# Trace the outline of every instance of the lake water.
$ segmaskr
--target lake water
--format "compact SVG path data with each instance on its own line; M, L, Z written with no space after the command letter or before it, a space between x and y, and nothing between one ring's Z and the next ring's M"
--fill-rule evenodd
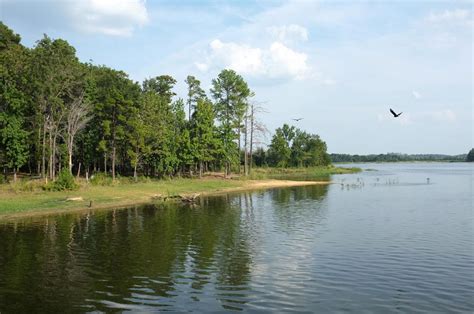
M149 206L87 214L65 214L52 217L0 222L0 313L134 311L139 312L170 311L175 312L241 310L249 312L367 312L470 313L474 308L473 164L456 163L399 163L395 164L368 164L361 167L378 170L349 175L334 176L332 185L288 188L203 198L198 206Z

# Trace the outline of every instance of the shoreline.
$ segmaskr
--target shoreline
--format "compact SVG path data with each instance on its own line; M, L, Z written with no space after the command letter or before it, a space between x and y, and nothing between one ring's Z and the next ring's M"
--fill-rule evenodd
M110 200L98 204L90 207L84 203L89 202L87 199L81 200L81 204L67 204L72 206L64 206L64 208L35 209L0 213L0 222L24 218L29 218L70 213L82 213L115 209L122 209L134 206L139 206L161 202L174 202L172 201L154 201L155 196L162 196L156 191L153 193L147 193L128 198L127 200L120 200L120 197L114 197ZM238 185L228 187L207 189L197 192L185 191L178 194L183 197L190 197L197 194L200 196L215 196L223 194L279 188L315 185L328 185L333 183L329 181L300 181L288 180L264 179L259 180L233 181ZM62 192L63 196L63 202L66 202L65 198L71 197L74 193L80 197L81 191L72 192ZM120 191L117 190L115 194L120 196ZM226 182L228 180L224 179L219 181ZM21 199L21 192L17 197ZM2 195L0 195L1 202Z

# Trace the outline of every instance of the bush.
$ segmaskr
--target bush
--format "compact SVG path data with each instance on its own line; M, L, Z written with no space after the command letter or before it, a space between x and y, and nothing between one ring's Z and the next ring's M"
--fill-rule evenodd
M50 184L45 188L48 190L55 191L74 190L78 188L79 187L76 183L74 177L67 168L63 168L59 174L58 179Z
M11 182L10 184L10 190L16 193L21 192L33 192L39 190L44 189L45 186L43 181L41 180L24 180L20 179L16 181L18 182Z
M93 185L109 186L113 185L113 182L112 177L111 177L104 173L98 172L100 173L95 173L90 179L90 183Z

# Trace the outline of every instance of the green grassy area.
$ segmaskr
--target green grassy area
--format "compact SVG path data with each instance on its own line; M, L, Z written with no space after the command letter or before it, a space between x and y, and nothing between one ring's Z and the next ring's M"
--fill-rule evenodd
M256 168L252 170L251 179L275 179L298 180L329 180L331 175L340 174L345 174L356 173L362 171L362 169L356 167L346 168L330 166L325 167L319 167L297 168Z
M234 188L244 188L249 180L279 179L292 180L329 180L329 176L333 174L341 174L359 172L358 168L318 167L316 168L255 168L249 177L241 177L236 180L224 179L217 177L208 177L201 179L189 179L179 178L167 180L160 180L142 179L142 182L134 183L131 178L120 178L113 183L109 182L105 185L86 184L84 180L79 180L79 189L74 191L43 191L44 182L37 180L29 180L25 178L14 184L0 184L0 215L21 213L52 212L58 212L70 209L86 209L92 200L92 208L117 207L152 202L155 196L167 197L181 194L204 193L211 193ZM67 201L68 198L79 197L83 200L75 201Z
M87 208L92 199L93 207L120 206L138 203L151 202L154 195L171 196L179 194L186 194L208 192L216 192L224 189L243 186L245 182L237 180L207 179L174 179L172 180L152 180L148 182L120 184L109 186L100 186L86 185L82 184L78 190L74 191L64 191L54 192L35 189L31 191L21 191L18 186L7 184L0 185L0 215L22 212L55 211L61 211L67 209ZM66 201L66 199L73 197L82 197L83 201Z

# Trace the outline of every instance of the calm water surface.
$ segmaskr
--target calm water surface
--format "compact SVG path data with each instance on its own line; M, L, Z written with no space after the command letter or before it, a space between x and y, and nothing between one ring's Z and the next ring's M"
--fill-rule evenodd
M69 214L45 218L0 222L0 313L67 312L101 312L122 311L149 312L169 310L175 312L195 311L220 312L226 310L257 312L374 312L471 313L474 307L473 165L440 163L394 164L368 164L361 167L377 169L353 175L338 175L331 179L338 183L327 186L297 187L205 198L198 206L150 206L85 214Z

